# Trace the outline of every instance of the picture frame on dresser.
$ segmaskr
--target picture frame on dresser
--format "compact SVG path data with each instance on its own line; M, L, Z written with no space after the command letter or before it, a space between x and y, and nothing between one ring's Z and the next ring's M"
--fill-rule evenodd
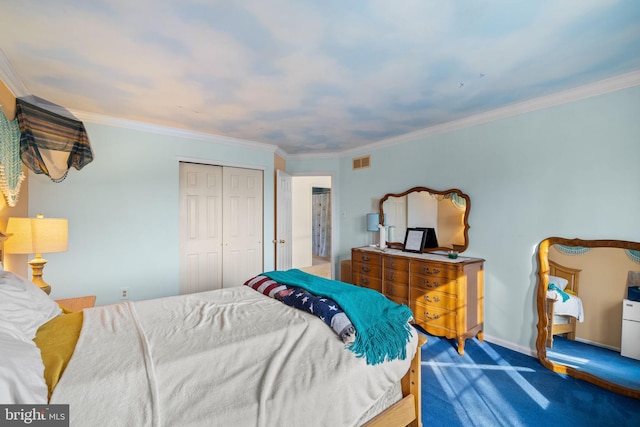
M438 240L436 234L435 228L427 227L415 227L418 229L422 229L426 230L426 234L423 246L423 252L427 252L431 249L436 249L439 247Z
M407 252L422 253L424 247L427 235L427 228L408 228L406 232L402 251Z

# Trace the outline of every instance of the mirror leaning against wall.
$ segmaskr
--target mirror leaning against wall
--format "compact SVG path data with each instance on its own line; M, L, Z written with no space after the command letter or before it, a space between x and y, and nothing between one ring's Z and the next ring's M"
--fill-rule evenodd
M614 392L640 399L640 300L640 243L616 240L587 240L552 237L542 241L538 248L538 273L537 306L538 315L536 348L539 360L548 369L590 382Z

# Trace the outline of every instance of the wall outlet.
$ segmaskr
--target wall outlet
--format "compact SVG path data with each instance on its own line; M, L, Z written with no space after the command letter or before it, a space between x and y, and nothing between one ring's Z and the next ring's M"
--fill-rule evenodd
M120 290L120 295L119 299L122 301L127 300L129 300L129 288L127 287L121 287Z

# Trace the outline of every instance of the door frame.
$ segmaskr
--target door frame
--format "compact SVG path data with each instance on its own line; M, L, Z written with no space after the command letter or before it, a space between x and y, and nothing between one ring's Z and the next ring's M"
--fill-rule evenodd
M319 172L315 173L292 173L288 172L294 180L300 177L329 177L331 182L331 216L332 220L331 241L331 255L330 260L331 276L334 280L336 277L336 268L335 264L337 257L338 241L337 237L339 234L339 221L336 221L338 217L336 211L337 207L336 202L337 199L336 194L336 178L334 173ZM296 202L295 197L292 201L292 207L295 211L295 204Z
M273 240L275 255L275 270L287 270L291 268L293 256L292 251L292 229L291 225L293 216L292 193L293 176L285 171L280 169L276 169L275 174L275 186L274 190L275 196L275 218L274 225L275 231ZM283 196L282 185L283 179L288 182L288 188L286 191L286 197ZM284 228L280 225L284 223L289 223Z

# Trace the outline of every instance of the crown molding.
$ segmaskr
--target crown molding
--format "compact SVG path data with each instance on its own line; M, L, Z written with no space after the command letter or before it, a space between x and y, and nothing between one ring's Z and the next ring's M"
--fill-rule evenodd
M434 135L462 129L506 118L601 95L633 87L640 86L640 70L549 95L510 105L457 120L440 124L402 135L365 145L357 148L333 152L289 154L276 145L232 138L224 136L184 130L168 127L86 113L71 111L78 116L91 122L155 133L237 146L241 145L250 148L259 149L276 153L285 160L310 160L331 159L358 154L376 149L388 147Z
M367 149L367 147L374 144L367 145L358 149L352 149L344 151L338 151L315 153L306 153L288 154L282 157L286 160L311 160L334 159L339 158L347 154L347 151L355 151L360 152Z
M0 78L11 91L16 98L26 96L30 94L26 87L15 71L3 50L0 48Z
M169 136L223 144L238 147L242 147L271 152L275 153L280 148L272 144L252 141L214 134L194 131L147 123L131 120L118 118L75 110L69 110L73 115L84 122L89 122L94 124L98 124L116 127Z
M640 86L640 71L636 71L549 95L510 105L457 120L440 124L402 135L362 146L356 149L349 149L335 154L339 156L353 155L372 150L396 145L434 135L462 129L477 125L486 123L513 116L527 113L547 108L581 100L633 87Z

